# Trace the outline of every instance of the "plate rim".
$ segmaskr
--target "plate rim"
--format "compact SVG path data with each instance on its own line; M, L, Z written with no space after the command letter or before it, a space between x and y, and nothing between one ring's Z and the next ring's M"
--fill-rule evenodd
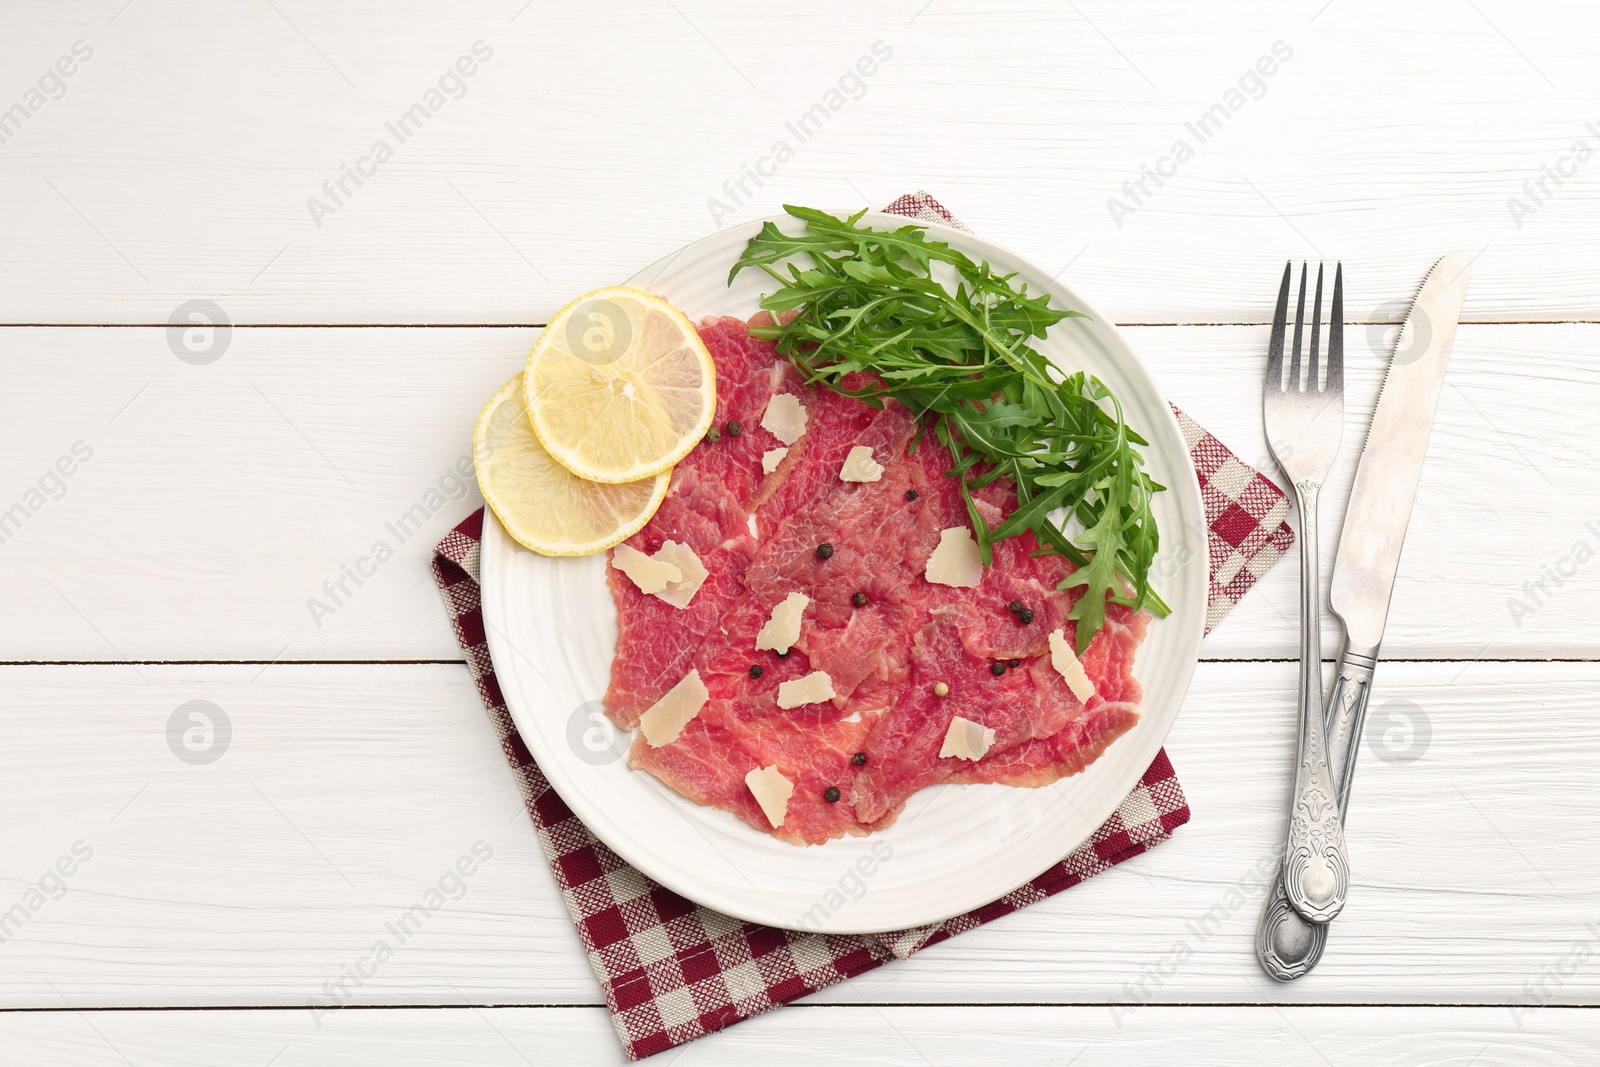
M548 783L589 832L647 877L700 905L741 920L784 929L832 935L878 934L936 923L970 912L1033 880L1089 841L1147 772L1144 759L1124 790L1118 791L1104 816L1087 827L1082 836L1025 878L994 891L985 888L981 893L950 891L948 905L906 921L869 923L825 921L818 927L804 926L706 887L687 883L632 838L611 838L594 827L606 827L614 817L591 807L587 794L569 781L559 751L555 759L538 764ZM1101 325L1119 350L1111 354L1119 361L1126 360L1146 382L1172 439L1178 441L1182 471L1188 475L1182 494L1204 520L1204 506L1191 454L1171 404L1153 373L1119 327L1067 284L1058 282L1059 273L1048 281L1050 295L1079 311ZM480 560L481 608L485 615L485 638L493 663L513 663L504 629L490 623L491 618L505 618L502 583L491 579L498 560L523 549L515 544L486 505ZM1165 725L1145 743L1152 761L1164 746L1188 695L1198 663L1206 616L1204 607L1194 614L1193 633L1187 636L1181 668L1172 675L1174 708ZM975 243L1000 252L1011 261L1049 278L1036 262L968 231L941 223L869 210L864 221L923 227L946 240ZM728 229L754 233L766 222L798 221L786 214L774 214L708 233L653 261L621 284L640 285L700 244L728 240ZM507 711L537 761L540 754L528 740L533 711L522 706L520 677L514 667L507 674L518 682L500 687ZM1209 538L1202 533L1197 548L1201 575L1209 574ZM675 801L689 806L695 802L674 793ZM827 843L807 849L823 856Z

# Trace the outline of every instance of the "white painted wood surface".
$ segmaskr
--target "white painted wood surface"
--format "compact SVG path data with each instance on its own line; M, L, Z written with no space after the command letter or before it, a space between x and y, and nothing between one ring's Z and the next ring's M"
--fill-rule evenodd
M1102 1007L898 1006L792 1007L660 1056L659 1062L687 1065L758 1062L779 1067L811 1067L818 1063L854 1065L1006 1063L1037 1067L1125 1067L1137 1055L1152 1063L1194 1065L1268 1063L1294 1067L1379 1063L1399 1067L1477 1064L1486 1067L1538 1067L1587 1063L1600 1036L1593 1013L1543 1009L1509 1034L1507 1012L1499 1008L1263 1007L1233 1008L1151 1007L1118 1025ZM521 1067L530 1064L625 1064L602 1008L486 1008L452 1011L405 1009L380 1012L350 1011L316 1025L307 1011L145 1012L0 1016L0 1042L22 1062L41 1067L123 1067L155 1062L173 1067L210 1067L222 1063L341 1067L367 1062L396 1067Z
M1179 4L785 4L642 1L568 8L540 3L207 5L195 0L7 5L0 15L0 509L28 512L0 528L0 701L8 738L0 764L0 906L10 907L78 845L66 885L0 947L0 1045L8 1062L225 1064L617 1062L621 1055L423 566L431 543L479 500L458 478L473 416L555 307L717 226L793 203L875 206L925 185L980 232L1066 274L1129 332L1173 399L1252 462L1266 463L1256 397L1273 283L1285 257L1342 258L1348 275L1349 429L1326 509L1336 518L1382 369L1384 336L1435 254L1476 254L1474 280L1408 541L1350 827L1356 889L1316 975L1290 987L1268 983L1250 957L1258 866L1275 849L1289 777L1295 575L1280 566L1212 636L1170 747L1196 819L1152 853L1041 905L681 1051L681 1061L1106 1063L1580 1063L1598 1043L1600 891L1593 707L1600 690L1600 475L1600 279L1594 192L1600 149L1597 17L1576 0ZM304 1003L476 841L494 857L343 1015L317 1023ZM185 764L168 747L168 719L190 699L224 708L233 734L216 763ZM199 298L237 324L214 363L181 361L164 323ZM381 538L398 554L319 626L305 603ZM790 129L878 41L892 53L805 144ZM471 75L403 145L387 128L481 40ZM361 186L325 192L381 138L395 150ZM758 186L727 190L782 137L795 152ZM1203 145L1187 127L1238 87L1245 98ZM1125 191L1181 139L1195 148L1161 184ZM1240 76L1284 42L1259 100Z
M109 665L0 668L0 702L13 737L0 808L30 816L7 833L5 895L16 898L79 839L94 851L61 898L46 905L0 950L0 1003L49 1008L58 990L80 1006L303 1004L480 838L495 852L461 897L360 991L358 1003L595 1003L597 994L463 665ZM1045 903L818 996L821 1001L1510 1003L1578 942L1600 942L1595 897L1600 857L1573 844L1600 837L1590 772L1600 754L1589 716L1600 664L1397 662L1382 666L1350 830L1356 890L1316 981L1278 987L1259 974L1249 947L1264 868L1278 847L1292 754L1293 663L1204 663L1168 747L1196 818L1152 853ZM191 700L213 701L231 721L231 745L216 763L194 767L175 758L166 732L172 711ZM1551 993L1562 1004L1600 997L1600 969L1582 968Z
M815 0L752 12L734 0L562 5L489 0L437 9L363 1L332 10L292 0L237 8L189 0L141 0L118 14L118 5L11 5L0 24L8 103L79 39L95 54L9 142L0 188L7 275L0 310L6 321L164 322L176 304L199 295L220 301L239 322L537 322L576 293L613 281L716 225L708 203L785 138L795 153L734 212L749 218L790 202L878 205L924 183L988 237L1086 282L1119 321L1257 321L1264 277L1288 254L1352 261L1349 311L1362 320L1410 294L1419 256L1447 249L1484 253L1468 312L1476 320L1600 318L1589 257L1600 223L1589 206L1600 161L1588 159L1517 227L1506 204L1585 136L1597 147L1590 7L1578 1L1387 4L1373 0L1294 4L1236 0L1225 11L1171 0L1138 10L1034 0L1000 9L949 0L873 4ZM405 144L386 129L480 39L494 54ZM804 144L788 129L880 40L893 56ZM1293 55L1204 140L1188 130L1281 40ZM1195 152L1118 227L1106 202L1167 157L1182 137ZM383 139L395 154L338 206L322 190ZM337 209L315 223L306 202L315 196Z
M0 511L19 501L76 441L94 454L0 549L0 572L16 610L0 620L8 660L223 659L459 659L425 564L435 540L480 503L474 486L461 486L455 466L469 459L471 424L484 399L521 365L535 329L238 328L218 362L194 367L172 357L165 328L58 328L0 329L0 351L12 368L27 368L26 387L0 391ZM1600 627L1580 610L1600 597L1600 566L1561 566L1572 573L1532 596L1523 589L1581 541L1600 551L1600 324L1475 325L1461 329L1414 515L1385 643L1388 656L1406 658L1591 657L1600 649ZM1273 470L1261 431L1257 378L1269 327L1130 327L1130 336L1172 398L1252 463ZM1285 657L1297 651L1295 568L1276 569L1204 646L1212 658ZM1372 346L1393 330L1349 328L1346 447L1324 498L1332 542L1384 365ZM380 539L397 554L329 616L307 607ZM420 534L399 520L439 489L438 512L419 512ZM1327 622L1330 655L1338 631ZM1275 294L1267 276L1263 304Z

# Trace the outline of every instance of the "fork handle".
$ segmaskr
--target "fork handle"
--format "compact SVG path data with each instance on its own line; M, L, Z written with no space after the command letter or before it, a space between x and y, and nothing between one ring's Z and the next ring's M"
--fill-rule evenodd
M1342 816L1349 814L1349 798L1378 650L1377 646L1357 649L1347 638L1326 715L1329 753ZM1281 863L1257 931L1257 957L1266 974L1281 982L1293 981L1312 971L1320 960L1331 924L1308 923L1290 904L1283 883Z
M1320 623L1321 609L1317 501L1321 483L1309 480L1294 484L1301 513L1301 659L1298 692L1299 717L1298 755L1283 873L1284 888L1289 902L1303 917L1315 923L1328 923L1342 909L1348 889L1349 869L1339 804L1331 770L1322 695Z

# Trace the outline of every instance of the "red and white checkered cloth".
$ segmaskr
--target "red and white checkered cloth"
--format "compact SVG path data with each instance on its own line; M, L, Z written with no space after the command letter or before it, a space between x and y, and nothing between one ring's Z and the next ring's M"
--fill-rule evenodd
M550 867L596 974L619 1036L631 1060L652 1055L852 977L1042 900L1148 850L1189 819L1190 811L1164 750L1111 818L1081 847L1036 879L973 912L936 924L881 935L829 936L759 926L712 911L669 891L629 866L576 819L537 767L511 720L489 659L479 598L481 508L451 531L438 545L431 563L470 671L501 740ZM1209 528L1211 574L1208 631L1292 544L1284 494L1179 411L1180 425L1197 469ZM888 212L961 226L947 211L924 192L895 200Z

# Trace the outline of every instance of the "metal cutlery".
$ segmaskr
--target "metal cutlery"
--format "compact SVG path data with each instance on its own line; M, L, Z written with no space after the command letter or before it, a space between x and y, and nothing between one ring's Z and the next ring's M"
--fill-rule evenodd
M1462 256L1445 256L1431 268L1401 329L1364 445L1343 524L1331 586L1330 604L1344 625L1346 635L1325 724L1341 815L1346 813L1372 680L1398 565L1446 367L1465 296L1472 261ZM1266 973L1282 982L1299 978L1316 966L1325 945L1328 925L1308 922L1291 905L1281 877L1269 897L1257 935L1257 955Z
M1319 345L1324 273L1319 263L1312 316L1306 319L1307 266L1302 265L1290 358L1285 375L1284 354L1292 264L1286 264L1274 316L1263 396L1263 416L1269 447L1291 485L1299 516L1301 648L1298 694L1298 750L1293 798L1281 880L1290 904L1304 917L1316 923L1328 923L1342 908L1348 885L1348 861L1328 750L1322 688L1320 624L1322 602L1318 547L1318 496L1343 438L1342 267L1336 267L1326 350L1319 367Z

